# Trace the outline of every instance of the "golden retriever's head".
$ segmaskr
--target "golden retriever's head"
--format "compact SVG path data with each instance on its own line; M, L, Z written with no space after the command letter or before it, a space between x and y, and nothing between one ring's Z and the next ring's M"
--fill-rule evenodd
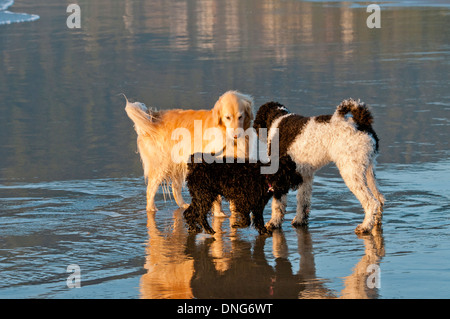
M230 138L239 138L245 130L249 128L253 119L253 99L250 95L243 94L237 91L227 91L217 101L213 109L213 115L216 126L222 126L226 129L232 129L226 131L231 132L234 136ZM235 132L236 129L244 129Z

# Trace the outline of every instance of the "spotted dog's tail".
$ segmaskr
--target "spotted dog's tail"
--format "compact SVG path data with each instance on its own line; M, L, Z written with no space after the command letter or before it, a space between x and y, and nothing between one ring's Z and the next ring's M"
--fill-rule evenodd
M376 151L378 151L379 143L379 139L372 127L373 117L369 109L365 103L359 100L357 101L351 98L344 100L337 107L336 114L341 117L346 118L351 117L356 125L357 129L361 131L365 132L371 135L374 139L376 143Z

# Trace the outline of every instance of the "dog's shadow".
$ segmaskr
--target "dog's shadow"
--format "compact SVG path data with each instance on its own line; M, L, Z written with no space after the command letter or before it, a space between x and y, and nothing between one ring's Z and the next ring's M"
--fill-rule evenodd
M189 234L182 215L184 209L176 209L172 217L172 224L167 223L157 228L154 212L148 215L148 240L145 266L147 273L142 276L140 284L141 297L146 298L281 298L289 299L306 298L376 298L378 294L376 286L368 284L373 274L367 270L370 265L378 266L384 253L384 243L381 231L359 236L364 242L364 255L355 266L349 276L344 278L342 291L334 291L326 285L329 279L317 277L313 241L307 227L292 228L289 232L294 231L297 241L297 252L300 256L299 265L293 265L291 260L298 260L298 256L292 259L292 247L288 247L285 231L275 230L272 237L261 236L227 226L233 222L226 218L212 218L212 226L215 231L214 236L203 234Z

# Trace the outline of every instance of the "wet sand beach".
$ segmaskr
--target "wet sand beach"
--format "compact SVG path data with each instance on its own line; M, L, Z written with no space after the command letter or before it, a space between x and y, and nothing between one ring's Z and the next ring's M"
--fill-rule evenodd
M450 163L449 159L450 105L450 7L447 1L377 2L381 9L381 28L367 28L367 4L335 1L189 1L77 1L81 9L81 28L67 28L67 3L55 0L35 1L15 1L5 10L40 17L33 20L0 25L0 298L284 298L288 299L307 298L448 298L450 294ZM356 235L353 230L365 217L359 202L346 186L333 164L316 173L308 228L291 227L296 207L296 192L289 193L287 212L283 227L270 237L260 237L254 228L233 229L230 218L209 219L216 235L189 235L175 201L159 190L156 204L160 211L146 214L145 185L132 123L124 111L123 93L131 99L159 109L210 109L221 94L233 88L254 96L256 108L272 99L285 105L293 112L308 116L332 113L343 98L359 98L370 106L380 143L376 174L386 201L381 230L369 235ZM68 288L68 265L79 265L81 288ZM270 203L263 213L266 221L270 219ZM189 202L189 192L184 188L183 197ZM223 208L229 214L228 203Z

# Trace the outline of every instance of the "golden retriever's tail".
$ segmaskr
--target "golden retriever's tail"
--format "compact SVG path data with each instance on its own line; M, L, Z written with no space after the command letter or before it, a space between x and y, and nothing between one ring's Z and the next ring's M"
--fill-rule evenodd
M125 110L129 118L133 121L135 129L138 135L149 136L154 136L156 130L155 125L155 117L157 116L157 112L148 109L143 103L139 102L129 102L125 94L121 93L124 97L126 101L126 105Z

